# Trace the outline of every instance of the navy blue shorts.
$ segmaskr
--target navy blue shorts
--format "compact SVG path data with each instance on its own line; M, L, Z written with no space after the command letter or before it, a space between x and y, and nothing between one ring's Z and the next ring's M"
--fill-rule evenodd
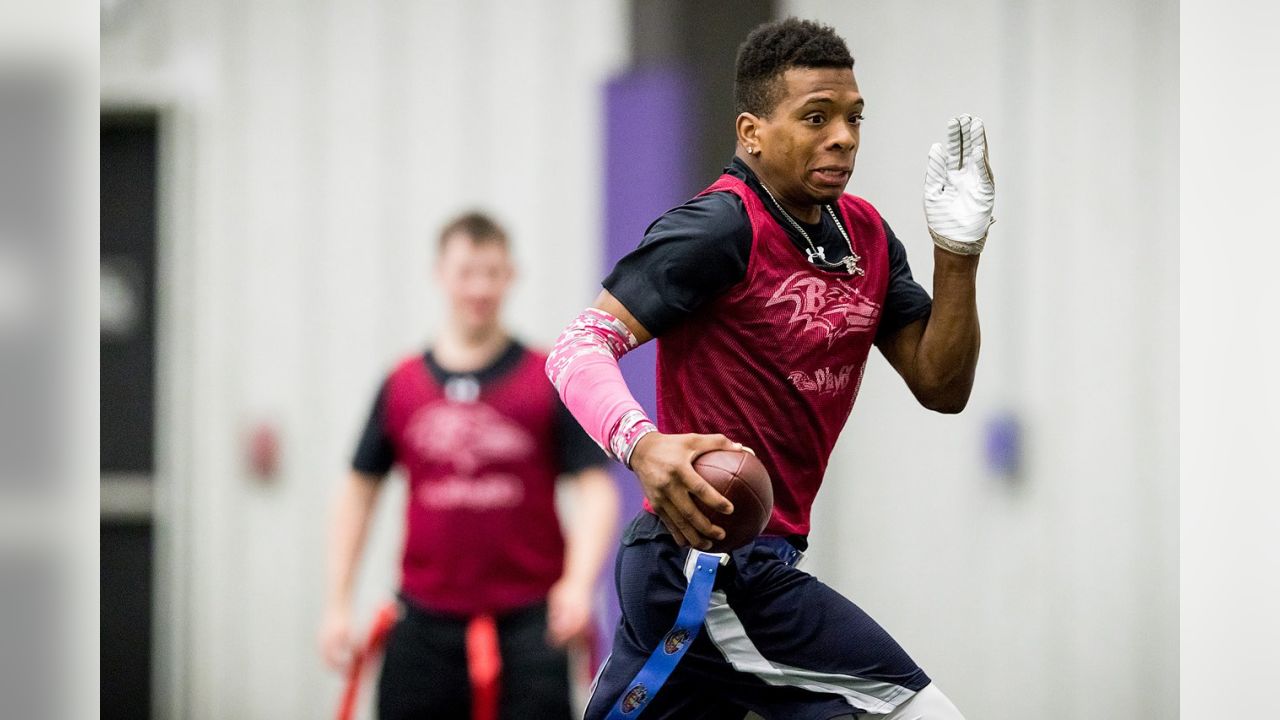
M848 599L793 565L798 554L782 538L764 538L734 551L731 564L720 568L704 627L682 660L643 712L643 720L676 719L740 720L751 710L766 718L793 720L827 720L841 715L890 712L931 681L889 634ZM684 570L689 550L678 547L657 516L643 510L625 531L615 570L622 615L614 640L612 653L596 679L585 720L603 719L675 621L687 584Z

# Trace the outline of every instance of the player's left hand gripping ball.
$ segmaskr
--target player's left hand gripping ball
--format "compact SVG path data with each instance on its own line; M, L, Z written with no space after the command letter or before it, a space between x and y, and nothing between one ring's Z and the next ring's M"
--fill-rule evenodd
M988 160L985 130L982 120L965 114L951 119L948 124L947 144L935 143L931 148L925 177L924 206L929 231L936 245L947 251L963 255L978 255L985 243L989 226L993 223L994 183Z

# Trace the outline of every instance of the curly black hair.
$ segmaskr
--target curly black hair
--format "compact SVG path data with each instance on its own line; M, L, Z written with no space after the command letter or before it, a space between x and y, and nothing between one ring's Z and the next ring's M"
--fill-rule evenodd
M790 17L783 20L763 24L755 28L740 46L737 53L734 97L736 113L748 112L762 116L770 114L780 99L780 81L784 72L791 67L818 68L852 68L854 60L845 42L832 27L813 21Z

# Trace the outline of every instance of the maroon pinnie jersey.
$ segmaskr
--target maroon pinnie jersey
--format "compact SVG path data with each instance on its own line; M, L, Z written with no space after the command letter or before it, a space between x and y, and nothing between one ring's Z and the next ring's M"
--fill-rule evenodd
M434 611L466 615L500 612L543 600L563 570L564 542L554 504L558 460L555 453L555 392L544 375L545 355L527 351L515 369L499 378L452 399L432 375L420 355L404 360L389 377L386 385L385 426L408 478L407 522L402 567L402 592L412 601Z
M765 208L760 197L739 179L726 174L702 193L731 192L743 200L754 233L747 271L743 280L657 340L657 424L663 433L720 433L755 450L773 480L774 509L764 535L809 534L810 510L825 473L831 452L853 406L877 329L888 280L887 246L881 216L866 200L844 194L837 205L865 275L819 269L807 260Z

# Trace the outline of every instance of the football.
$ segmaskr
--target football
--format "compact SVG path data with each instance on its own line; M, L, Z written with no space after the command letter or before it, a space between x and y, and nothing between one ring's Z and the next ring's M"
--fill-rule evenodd
M773 493L771 480L765 468L754 454L744 451L716 450L699 455L692 463L695 471L733 504L734 510L731 514L724 514L710 509L695 498L695 502L712 523L726 530L725 539L713 543L710 551L727 553L755 539L768 523L773 507Z

